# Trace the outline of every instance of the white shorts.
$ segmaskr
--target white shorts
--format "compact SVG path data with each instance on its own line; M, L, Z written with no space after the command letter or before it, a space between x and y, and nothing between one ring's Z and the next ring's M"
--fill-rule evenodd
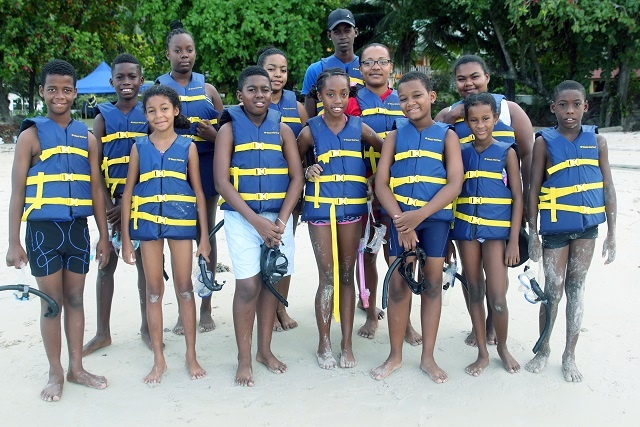
M265 242L250 223L239 213L235 211L224 211L224 228L235 277L237 280L251 278L260 272L261 244ZM286 257L288 261L288 265L287 276L293 274L294 268L294 259L295 247L292 222L292 215L286 221L285 230L281 241L280 250ZM277 221L278 213L264 212L259 215L273 222Z

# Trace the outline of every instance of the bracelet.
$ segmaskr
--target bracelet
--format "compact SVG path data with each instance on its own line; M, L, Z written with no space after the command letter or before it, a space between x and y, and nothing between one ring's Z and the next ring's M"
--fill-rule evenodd
M308 166L305 170L304 175L305 180L309 179L308 178L308 174L309 168L312 166Z
M279 217L277 217L277 221L279 221L286 229L286 223L282 221Z

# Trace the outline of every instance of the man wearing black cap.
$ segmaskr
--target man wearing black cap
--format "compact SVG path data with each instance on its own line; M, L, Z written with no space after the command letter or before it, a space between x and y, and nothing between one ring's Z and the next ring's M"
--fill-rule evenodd
M357 84L363 85L362 76L359 69L359 58L354 52L354 41L358 31L353 14L348 9L336 9L329 14L328 21L328 27L327 36L333 42L334 48L334 54L310 65L306 71L303 83L302 94L305 95L305 108L310 118L316 116L321 110L321 106L316 106L316 100L309 95L312 87L316 82L318 76L324 69L333 68L340 68L345 70L349 74L352 85Z

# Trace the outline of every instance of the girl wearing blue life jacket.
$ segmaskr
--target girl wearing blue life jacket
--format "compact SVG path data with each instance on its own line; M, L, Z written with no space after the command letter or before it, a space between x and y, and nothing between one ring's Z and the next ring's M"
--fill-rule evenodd
M303 104L297 101L294 91L284 89L288 79L288 62L285 52L272 46L263 49L259 52L257 64L265 69L269 74L272 88L270 108L279 112L281 116L281 122L289 126L297 138L307 121L308 116ZM289 316L284 305L279 301L274 326L274 331L279 331L292 329L298 326L297 322ZM278 284L279 291L283 297L287 299L291 277L286 275ZM292 214L293 228L294 234L302 209L302 194Z
M173 88L179 95L181 103L181 111L189 120L190 126L185 129L176 129L176 133L192 139L196 144L199 158L201 183L206 200L207 216L210 233L216 222L216 212L219 198L214 188L213 169L213 161L214 145L217 133L218 119L224 107L220 95L214 86L205 82L205 76L193 71L196 58L196 49L194 40L191 34L185 30L180 21L171 21L171 30L166 39L166 56L171 65L171 71L159 77L155 82ZM211 309L211 296L201 298L199 332L207 332L215 329L215 324L212 318ZM207 268L215 277L217 258L216 240L215 236L210 240L211 251ZM179 335L183 333L183 327L180 317L173 329L174 333Z
M525 199L524 203L523 218L526 212L533 141L533 130L531 122L524 110L517 103L507 100L504 95L492 94L496 100L499 120L494 128L493 136L497 141L511 142L515 141L518 154L520 158L521 172ZM485 61L477 55L463 55L454 63L455 85L457 90L463 100L473 93L489 92L488 85L490 81L490 75ZM460 101L442 110L436 115L435 119L454 125L461 143L470 142L473 135L464 120L464 103ZM492 316L493 312L488 304L487 315L487 344L497 344L496 333L493 325ZM472 330L465 340L465 343L470 346L476 346L475 330ZM463 293L467 299L466 292L463 287Z
M192 247L198 226L201 235L207 235L206 201L202 190L197 149L191 140L176 134L173 125L185 127L189 125L188 119L180 113L180 103L178 95L173 89L162 85L157 85L145 91L142 102L146 117L153 132L147 137L138 138L131 152L128 174L122 200L122 258L129 264L135 264L135 253L131 239L140 240L140 249L147 283L146 304L147 317L154 356L154 366L143 382L150 384L158 384L167 368L163 352L162 298L164 293L163 264L164 240L169 242L174 285L187 346L186 363L191 379L203 378L207 373L196 360L195 344L196 328L195 305L191 275L193 258ZM207 260L210 251L209 239L200 239L195 257L201 255Z
M452 203L460 192L463 178L463 172L459 140L450 125L434 121L431 116L431 106L437 95L432 89L432 83L424 73L410 72L402 77L397 87L402 109L407 118L397 122L398 129L389 133L384 143L376 177L376 195L392 221L389 240L390 263L405 252L419 248L427 255L422 273L427 283L427 289L421 293L422 354L420 367L435 383L442 383L448 380L448 374L439 367L434 358L434 351L441 312L442 272L446 252L450 226L453 220ZM383 364L371 371L371 376L380 381L402 366L402 347L409 316L412 293L396 268L390 280L389 287L388 319L391 350L389 356Z
M344 368L355 367L356 361L353 354L351 337L353 328L355 302L354 269L362 228L361 217L367 214L367 196L368 184L363 156L363 140L379 150L382 145L382 139L358 117L350 117L345 115L350 90L349 75L341 69L334 68L323 71L318 77L316 84L319 99L323 102L325 114L310 119L298 138L301 159L306 159L308 151L313 150L314 163L308 166L305 172L306 186L302 219L309 222L309 231L315 254L319 275L319 284L315 302L316 319L319 331L317 358L320 368L334 369L337 363L332 353L330 337L331 313L332 303L334 316L341 324L342 333L340 366Z
M494 313L493 319L497 335L497 350L506 370L511 373L520 371L520 366L507 349L508 313L506 296L507 290L507 267L519 263L519 235L523 205L523 199L518 158L512 144L494 140L493 130L498 117L495 99L492 95L485 92L471 95L464 100L466 123L474 135L473 142L463 145L462 154L465 175L461 193L456 200L454 227L450 237L456 240L468 285L469 310L476 335L478 354L477 360L465 368L468 375L479 376L489 363L489 355L487 351L484 301L485 297L485 275L487 300Z

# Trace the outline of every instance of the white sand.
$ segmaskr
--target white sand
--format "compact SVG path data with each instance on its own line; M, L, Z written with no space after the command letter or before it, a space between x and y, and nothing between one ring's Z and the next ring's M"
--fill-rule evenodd
M519 374L506 373L493 346L490 350L491 364L478 379L464 373L465 366L475 360L476 350L462 343L471 326L458 285L443 311L436 351L437 360L450 376L448 383L437 385L419 370L420 348L404 346L404 367L380 383L370 378L368 372L386 359L389 351L387 321L382 321L375 340L353 337L357 368L322 371L316 361L317 332L314 315L314 299L317 283L317 272L306 225L300 225L296 239L296 273L292 280L289 312L301 325L293 331L274 333L273 346L274 353L289 365L288 373L276 376L254 362L255 388L235 387L236 351L231 310L234 289L232 272L218 275L228 283L223 290L214 295L216 331L196 335L200 364L209 371L207 378L191 382L184 367L184 338L164 332L168 368L161 385L151 388L141 382L152 366L152 354L140 340L135 268L120 261L112 313L112 345L85 358L86 369L109 378L109 388L101 391L66 383L61 402L43 403L38 396L47 379L48 367L39 331L39 299L24 303L15 301L11 292L0 292L0 426L59 425L127 426L136 423L143 425L269 425L286 426L309 425L459 425L466 421L479 425L560 425L637 425L640 414L640 342L636 323L640 299L639 278L640 170L613 169L618 198L618 253L616 263L604 267L600 254L606 227L601 227L593 263L588 276L583 327L576 358L585 379L581 384L566 383L561 375L560 360L564 344L564 303L552 339L552 357L546 370L536 376L523 369ZM537 307L527 303L517 288L517 275L522 269L510 270L511 287L509 291L510 324L509 347L522 366L533 356L531 349L537 338ZM611 164L640 166L640 134L608 133ZM0 228L6 237L11 165L13 155L12 146L0 146L0 180L6 183L0 188ZM86 327L85 342L95 334L95 285L96 269L94 265L87 278L85 298ZM178 311L173 289L167 289L164 301L165 329L173 326ZM231 265L223 230L218 235L219 261ZM15 284L19 275L6 266L0 270L0 284ZM413 298L412 324L419 325L419 298ZM337 324L333 326L334 355L339 352L340 330ZM356 311L355 330L364 323L364 312ZM0 241L0 253L7 254L7 237ZM386 268L379 257L380 287ZM63 342L63 366L67 365L67 352Z

